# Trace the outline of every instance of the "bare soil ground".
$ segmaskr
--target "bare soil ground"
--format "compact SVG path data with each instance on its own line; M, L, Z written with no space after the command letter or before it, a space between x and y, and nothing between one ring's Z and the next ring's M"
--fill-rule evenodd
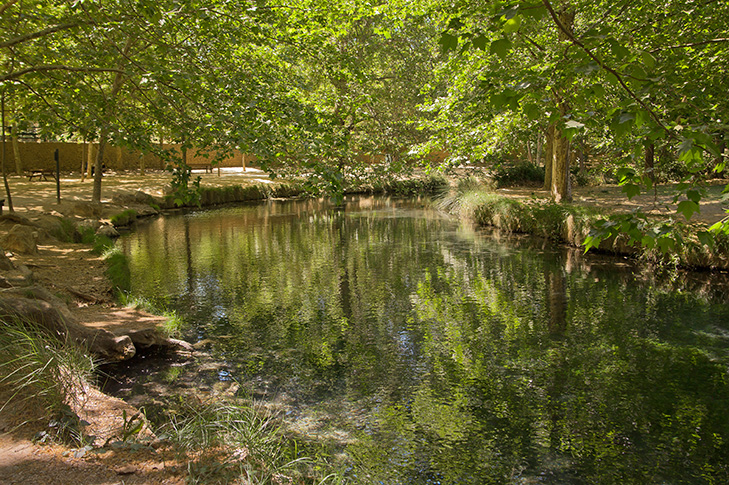
M17 484L66 484L70 483L101 484L184 483L186 463L169 448L132 450L128 448L109 450L103 453L89 452L77 458L75 451L63 446L34 444L29 440L36 432L46 427L47 423L37 421L33 410L27 407L10 406L0 411L0 483ZM35 281L57 294L63 295L79 320L87 325L107 328L112 331L119 326L145 327L159 324L162 319L133 309L117 307L112 298L110 285L104 275L105 263L85 245L47 241L39 245L39 254L26 256L14 255L13 259L28 266L33 271ZM44 216L62 214L70 205L91 200L92 184L90 180L82 181L78 175L66 174L60 180L61 204L57 199L57 189L55 180L29 182L26 177L9 177L14 212L33 220ZM641 210L652 213L666 215L675 211L668 187L659 188L657 194L644 195L628 201L619 187L576 188L574 195L575 203L617 211ZM133 415L137 411L122 401L105 395L90 387L79 398L77 414L91 424L90 433L96 435L101 443L119 436L124 414ZM162 195L171 178L167 172L149 172L144 176L134 173L106 173L103 181L102 200L111 212L123 209L113 205L115 196L143 191L152 195ZM222 169L221 174L194 173L201 176L203 187L268 182L266 175L259 170L249 168L244 174L241 169ZM710 200L702 205L701 213L696 216L697 221L711 224L723 218L725 206L719 198L724 181L709 185ZM524 199L547 199L549 194L539 189L517 188L499 190L504 195ZM9 210L9 201L6 196L5 213ZM5 401L0 388L0 403Z

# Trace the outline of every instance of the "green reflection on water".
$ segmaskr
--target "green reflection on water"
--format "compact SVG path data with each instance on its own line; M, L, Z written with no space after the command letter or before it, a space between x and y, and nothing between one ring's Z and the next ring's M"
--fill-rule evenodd
M210 339L212 355L228 364L228 371L255 398L271 402L288 412L293 430L309 438L333 442L347 451L353 465L349 477L357 483L725 483L729 477L729 387L727 383L729 320L723 281L699 277L676 281L637 274L620 260L586 258L576 252L546 247L541 241L505 239L477 233L414 204L383 199L361 198L350 201L345 211L322 208L317 201L279 202L157 219L122 241L132 265L133 292L165 302L194 321L191 339Z

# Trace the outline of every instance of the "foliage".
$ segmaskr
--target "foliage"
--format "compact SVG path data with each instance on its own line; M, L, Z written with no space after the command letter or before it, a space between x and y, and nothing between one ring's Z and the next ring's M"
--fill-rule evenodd
M117 214L113 215L110 219L111 224L117 227L120 226L126 226L132 223L136 220L137 212L132 209L128 209Z
M126 255L119 248L111 248L104 253L103 256L107 266L105 273L111 282L114 293L121 293L131 290L131 275Z
M201 177L199 176L192 180L192 187L190 187L192 172L190 167L182 164L169 168L172 174L172 180L171 182L172 192L166 197L173 202L176 207L191 206L200 206L200 185Z
M501 164L494 169L491 175L496 182L498 187L512 186L517 185L542 185L544 181L544 167L539 167L532 163L526 162L521 162L513 165Z

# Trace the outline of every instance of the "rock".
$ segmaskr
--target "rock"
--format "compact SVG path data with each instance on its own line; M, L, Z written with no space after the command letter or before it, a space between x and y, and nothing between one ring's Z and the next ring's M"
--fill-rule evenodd
M87 228L89 228L95 232L103 225L99 220L95 219L84 219L77 223L77 228L81 231Z
M131 204L148 205L154 203L154 198L150 195L142 191L138 191L132 194L128 193L122 193L116 194L112 196L112 203L118 205L133 205Z
M34 323L45 328L58 337L63 341L70 340L85 347L90 352L105 362L114 362L129 359L135 355L136 349L130 337L126 335L117 337L107 330L89 328L79 324L64 303L45 289L40 287L30 287L21 289L5 290L0 294L0 318L19 318L25 321ZM30 298L26 296L34 296L43 298Z
M120 236L119 232L113 226L109 225L101 225L96 232L97 235L104 236L111 238L116 238Z
M97 219L101 217L103 209L101 203L82 202L78 202L73 206L71 215L88 219Z
M16 224L11 229L8 234L4 236L0 242L5 249L12 252L20 254L37 254L38 252L37 244L38 238L38 230L30 226L20 224Z
M4 251L1 247L0 250L0 270L5 271L11 271L15 269L15 267L13 263L6 255Z
M195 349L192 344L182 340L170 338L166 338L166 345L174 347L177 349L193 353Z

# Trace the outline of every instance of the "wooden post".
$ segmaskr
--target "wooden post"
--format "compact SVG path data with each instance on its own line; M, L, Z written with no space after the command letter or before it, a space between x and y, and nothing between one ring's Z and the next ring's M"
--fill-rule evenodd
M245 173L247 169L246 168L246 156L244 152L242 150L241 152L241 156L243 172Z

